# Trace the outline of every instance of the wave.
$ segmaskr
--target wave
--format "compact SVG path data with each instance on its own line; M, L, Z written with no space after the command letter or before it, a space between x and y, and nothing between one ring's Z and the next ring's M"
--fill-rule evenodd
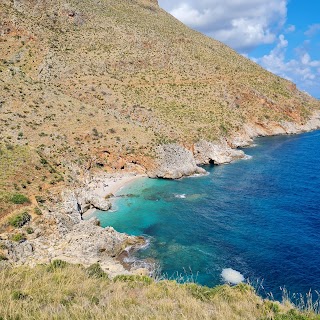
M238 271L235 270L231 268L226 268L225 270L224 268L221 274L221 275L225 282L227 282L235 285L240 283L244 281L245 280L243 275Z

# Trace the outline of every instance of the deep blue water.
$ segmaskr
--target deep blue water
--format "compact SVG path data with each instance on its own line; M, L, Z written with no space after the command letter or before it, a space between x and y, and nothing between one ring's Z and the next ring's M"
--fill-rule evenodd
M204 167L211 174L202 177L186 178L177 181L142 179L136 181L118 193L129 197L118 198L115 202L115 212L95 212L103 226L112 225L116 230L135 235L146 235L151 238L151 245L137 255L141 258L151 257L159 261L163 272L170 277L177 273L188 274L190 270L199 283L212 286L222 283L221 273L224 268L234 268L255 283L258 279L262 280L266 292L271 292L277 297L280 293L280 287L285 286L290 292L305 293L311 289L320 291L320 131L300 135L260 138L255 141L256 146L244 150L252 158L248 160L240 160L229 165Z

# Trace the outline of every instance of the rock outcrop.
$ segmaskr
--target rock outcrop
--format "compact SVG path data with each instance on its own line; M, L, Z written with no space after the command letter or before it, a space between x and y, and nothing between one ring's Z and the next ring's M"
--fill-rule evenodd
M192 152L177 144L170 144L164 145L158 147L156 151L157 155L157 168L153 172L149 174L152 177L171 179L178 179L184 176L189 176L195 174L201 174L205 173L205 170L197 166L196 162L193 156Z
M126 270L120 262L116 260L124 251L133 250L145 244L144 238L140 237L131 236L115 231L112 227L104 228L100 227L96 219L75 222L70 216L59 212L47 213L42 224L26 241L18 242L11 241L9 236L0 241L1 247L5 249L8 261L17 265L27 264L32 266L41 263L49 263L53 260L60 259L72 263L87 266L99 262L101 266L111 277L120 274L127 274L131 272Z
M73 190L67 190L62 193L62 203L63 211L69 214L78 214L76 215L85 213L88 209L94 208L103 211L108 211L111 207L111 203L106 197L107 193L106 191L108 186L105 184L103 175L99 176L93 177L90 180L86 181L83 187L80 187Z
M197 164L209 164L209 163L218 165L223 164L229 163L235 160L239 159L244 158L245 154L243 151L239 150L233 149L228 145L226 141L223 141L219 143L214 143L203 140L195 144L194 149L194 154Z
M274 121L259 123L247 123L243 125L241 130L237 133L228 138L228 144L233 148L243 147L247 147L251 145L254 138L258 137L267 136L281 135L288 134L296 134L310 131L315 130L320 128L320 111L315 111L310 117L308 121L303 124L295 122L289 121L274 122Z
M210 142L202 140L194 145L191 151L182 146L175 144L162 145L157 148L157 168L148 175L152 177L171 179L178 179L184 176L190 176L194 174L204 174L206 171L202 168L198 166L211 163L216 165L229 163L235 160L240 159L245 157L245 153L240 150L233 149L228 145L227 141L221 141L218 143Z

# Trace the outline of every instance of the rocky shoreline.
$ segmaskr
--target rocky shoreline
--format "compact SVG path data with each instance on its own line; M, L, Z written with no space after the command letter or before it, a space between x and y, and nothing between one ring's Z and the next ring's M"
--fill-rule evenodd
M150 274L150 271L139 264L128 263L128 255L146 245L146 240L142 237L131 236L118 232L111 227L105 228L100 227L98 219L92 219L84 221L82 216L89 210L99 209L105 211L111 208L110 198L116 191L127 183L145 175L131 174L101 174L85 178L81 186L61 192L61 200L52 207L43 210L43 217L28 222L23 228L32 227L35 231L24 241L17 242L10 240L10 234L1 234L0 243L1 247L5 252L8 260L0 262L1 264L29 265L33 266L40 263L49 263L53 260L60 259L72 263L77 263L87 266L98 262L111 278L120 274ZM320 128L320 112L316 112L305 125L301 125L290 122L249 125L244 125L243 131L232 137L218 142L199 141L191 147L174 144L162 145L157 148L156 169L147 173L149 177L154 178L176 179L197 174L205 174L205 170L198 166L211 163L218 165L228 163L245 157L245 153L237 148L251 145L255 137L306 132Z
M191 146L186 147L178 144L171 144L159 146L156 151L157 153L157 162L156 169L149 173L149 177L156 178L177 179L186 176L205 173L205 170L199 166L211 163L217 165L231 163L232 161L245 158L245 153L237 148L252 146L254 138L266 136L270 136L292 134L296 134L315 130L320 128L320 111L316 111L305 124L299 124L292 122L285 122L277 123L275 122L265 123L245 124L240 132L233 136L216 142L211 142L203 140L198 142Z
M143 237L131 236L118 232L111 227L104 228L100 227L100 222L96 219L83 220L82 215L91 208L95 208L106 211L111 208L110 196L127 183L143 176L134 174L121 175L117 174L102 174L86 179L83 186L70 190L63 191L61 195L61 201L46 208L42 208L43 215L33 221L33 219L21 228L22 233L31 227L34 231L28 236L27 240L12 241L10 233L0 235L0 245L8 260L0 262L4 264L25 265L34 266L40 263L47 264L54 260L61 260L76 264L81 264L87 267L95 263L99 263L102 269L111 277L123 274L149 274L150 270L143 268L137 264L131 264L123 260L124 257L146 245L146 241Z

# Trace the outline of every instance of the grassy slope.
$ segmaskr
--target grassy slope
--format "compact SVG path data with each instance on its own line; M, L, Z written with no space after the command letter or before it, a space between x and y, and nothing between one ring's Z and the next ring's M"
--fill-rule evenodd
M159 319L217 319L221 320L244 319L248 320L253 319L320 319L311 312L301 314L288 305L284 306L267 300L263 300L255 294L253 289L246 285L239 285L232 288L226 285L211 289L193 284L180 285L173 281L164 281L156 282L146 277L134 277L122 276L111 281L101 276L99 270L90 273L80 266L68 265L64 267L40 266L32 269L24 268L5 269L0 272L0 319Z
M202 138L213 140L223 135L229 136L241 129L244 122L262 122L288 120L303 122L314 108L319 108L319 102L297 91L292 83L269 73L224 45L189 29L159 8L140 1L120 1L108 0L97 2L72 0L67 3L47 0L44 6L27 3L19 12L10 5L1 5L4 17L5 33L1 43L2 59L0 66L2 73L2 89L5 94L2 108L8 115L5 119L0 134L6 139L15 139L21 131L25 140L35 147L45 144L46 151L56 158L72 159L91 158L102 150L106 150L112 154L102 155L102 161L108 167L119 168L121 161L115 154L128 161L135 160L144 165L152 160L152 150L156 145L170 141L191 143Z

